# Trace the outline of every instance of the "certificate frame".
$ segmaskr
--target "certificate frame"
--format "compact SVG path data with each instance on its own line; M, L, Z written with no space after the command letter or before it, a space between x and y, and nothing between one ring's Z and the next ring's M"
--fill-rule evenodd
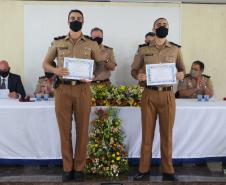
M147 86L156 85L172 85L177 83L176 77L176 73L177 71L175 63L162 63L160 64L146 64L146 66Z
M69 75L65 76L63 76L63 79L80 80L84 79L91 80L92 80L93 76L94 60L90 59L72 58L68 57L64 57L64 68L67 68L69 72ZM82 71L83 70L85 71Z

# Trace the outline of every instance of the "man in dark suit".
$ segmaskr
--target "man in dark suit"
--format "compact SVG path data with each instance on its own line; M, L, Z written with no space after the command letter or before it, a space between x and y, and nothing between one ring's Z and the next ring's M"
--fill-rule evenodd
M0 63L0 89L9 89L9 95L7 95L11 98L19 98L19 96L23 97L27 96L26 95L20 76L16 74L10 73L10 68L8 62L4 60L1 60Z

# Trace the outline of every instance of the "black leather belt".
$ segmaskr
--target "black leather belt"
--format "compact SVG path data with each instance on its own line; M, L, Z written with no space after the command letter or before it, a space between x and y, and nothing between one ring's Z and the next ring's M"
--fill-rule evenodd
M60 79L59 84L70 85L75 85L83 83L82 82L78 80L61 80Z
M170 91L174 88L171 86L166 87L158 86L146 86L146 88L156 91Z
M110 82L110 80L108 79L104 79L106 80L100 80L92 81L92 83L97 83Z

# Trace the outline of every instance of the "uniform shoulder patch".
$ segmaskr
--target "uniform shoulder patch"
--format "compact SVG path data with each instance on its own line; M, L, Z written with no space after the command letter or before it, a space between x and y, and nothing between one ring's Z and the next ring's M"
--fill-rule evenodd
M60 40L66 38L66 35L62 36L59 36L54 38L54 40Z
M104 45L105 48L110 49L114 49L108 46Z
M205 78L210 78L210 76L208 75L203 74L202 76L207 77Z
M93 38L87 35L84 35L85 38L93 41L95 40L91 39Z
M171 44L178 47L179 48L181 48L181 46L173 42L168 42Z
M44 79L45 77L46 76L43 76L39 77L39 79Z
M139 48L144 47L149 45L145 43L146 44L141 44L140 43Z

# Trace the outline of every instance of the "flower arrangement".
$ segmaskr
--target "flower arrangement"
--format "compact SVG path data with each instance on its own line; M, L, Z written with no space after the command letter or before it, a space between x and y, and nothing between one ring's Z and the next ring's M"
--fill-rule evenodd
M109 107L109 108L105 110L101 109L96 110L97 119L92 121L92 130L89 135L88 156L85 171L90 174L95 174L107 176L117 176L121 173L128 171L128 161L127 159L128 155L125 149L125 145L123 144L123 140L124 136L121 130L121 121L118 116L118 110L114 108Z
M143 89L143 88L138 85L128 86L123 86L123 85L116 87L117 86L107 85L95 84L97 85L92 85L91 89L92 91L92 105L95 106L139 106L140 104L141 96Z

